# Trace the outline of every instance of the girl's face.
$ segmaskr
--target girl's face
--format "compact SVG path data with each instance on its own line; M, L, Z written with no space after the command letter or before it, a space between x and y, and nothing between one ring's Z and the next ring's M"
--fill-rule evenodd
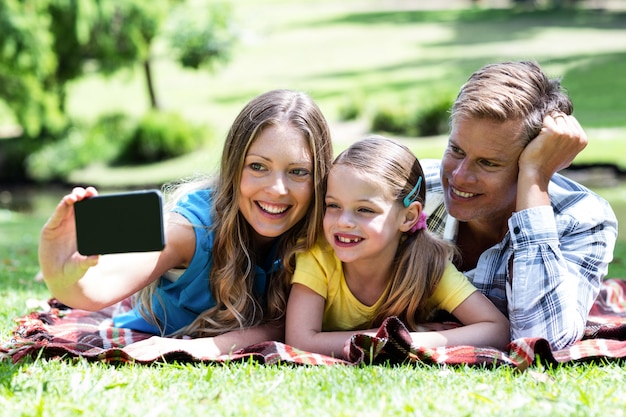
M345 263L361 260L375 261L381 266L390 262L395 255L402 233L400 228L404 218L401 205L388 196L386 192L379 183L375 182L355 169L345 165L335 165L331 170L328 177L325 201L326 208L323 224L325 236L340 260Z
M309 209L313 196L313 158L307 141L304 135L288 123L266 127L251 145L245 157L240 186L239 210L256 233L262 237L273 238L280 236L291 228L303 218Z

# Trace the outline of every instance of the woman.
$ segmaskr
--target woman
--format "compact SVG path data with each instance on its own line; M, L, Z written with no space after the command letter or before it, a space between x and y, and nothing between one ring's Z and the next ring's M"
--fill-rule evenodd
M73 203L97 194L94 188L77 188L63 198L42 231L39 249L39 258L43 277L52 294L70 307L97 311L135 294L139 295L134 309L114 318L114 325L166 336L191 336L197 339L152 338L131 349L139 349L147 344L158 344L167 350L181 348L200 356L211 357L266 340L283 340L283 323L288 287L288 278L295 266L295 254L310 248L323 216L323 181L332 159L332 145L326 120L313 100L305 94L287 90L274 90L257 97L247 104L234 121L224 144L220 173L215 181L195 181L176 191L175 206L165 216L166 246L162 251L85 257L76 251Z

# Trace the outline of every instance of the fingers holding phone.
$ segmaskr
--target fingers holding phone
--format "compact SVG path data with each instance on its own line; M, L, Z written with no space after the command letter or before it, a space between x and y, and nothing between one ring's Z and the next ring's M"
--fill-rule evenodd
M76 202L91 197L99 195L97 191L94 187L83 188L75 187L70 194L64 195L56 207L53 213L45 224L42 231L46 238L56 238L56 233L61 233L68 227L74 227L74 216L73 207Z
M99 263L99 255L117 253L158 251L163 250L165 243L163 221L162 194L157 190L150 190L100 195L94 187L76 188L62 199L42 231L39 248L39 258L41 270L47 284L57 286L65 286L72 285L83 277L89 268Z
M56 207L53 213L43 227L40 237L39 248L39 260L42 276L48 281L61 277L65 280L78 280L88 268L98 263L98 256L87 257L80 255L77 251L77 246L74 209L75 202L98 195L97 191L94 187L82 188L78 187L73 189L71 193L64 196Z
M69 306L89 310L98 310L127 297L150 283L173 265L181 263L176 259L170 262L173 254L165 254L162 196L158 190L151 190L112 194L98 194L96 190L78 188L63 198L43 230L40 244L39 259L43 278L53 296ZM101 258L100 254L116 254ZM141 254L128 252L146 252Z

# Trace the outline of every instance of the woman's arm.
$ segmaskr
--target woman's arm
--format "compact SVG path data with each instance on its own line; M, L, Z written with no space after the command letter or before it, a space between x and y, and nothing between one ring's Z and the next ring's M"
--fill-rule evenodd
M344 346L346 342L353 334L362 333L358 331L344 331L322 332L322 323L325 304L325 299L315 292L307 287L297 283L292 285L287 306L285 333L285 342L289 345L307 351L342 358L344 354Z
M214 359L222 355L227 355L237 350L259 343L267 341L284 341L284 322L278 323L267 323L254 327L233 331L214 337L190 339L177 339L165 337L154 336L148 339L131 344L123 349L134 358L140 360L148 360L154 358L155 353L162 355L170 352L183 350L198 358Z
M71 307L89 310L98 310L130 296L156 279L169 269L188 264L195 250L195 237L192 226L180 215L172 214L166 215L165 228L166 245L163 251L157 252L119 254L97 256L84 256L77 252L74 218L74 204L78 201L98 193L92 187L86 189L78 188L63 198L42 230L39 248L39 262L44 279L53 296Z
M475 291L451 312L464 326L443 331L421 332L411 332L413 345L427 347L451 346L456 345L467 345L483 347L493 347L503 350L510 340L509 320L479 291Z

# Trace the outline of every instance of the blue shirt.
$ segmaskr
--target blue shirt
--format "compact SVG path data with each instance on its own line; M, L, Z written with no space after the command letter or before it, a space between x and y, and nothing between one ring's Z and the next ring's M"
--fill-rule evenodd
M551 205L531 208L513 213L508 222L508 231L502 241L482 253L475 268L464 273L477 288L482 292L509 318L512 340L524 337L541 337L547 339L554 349L560 349L582 339L588 314L597 295L612 259L617 233L617 222L614 212L606 201L585 187L559 174L554 174L548 188ZM455 241L459 223L445 211L440 173L440 161L423 160L427 192L425 212L429 213L428 229ZM512 271L508 268L512 259Z
M194 226L195 238L195 251L190 263L183 273L174 281L167 278L161 277L153 299L153 311L163 327L163 332L156 325L145 320L137 309L142 307L138 306L129 311L116 316L113 320L115 326L127 328L154 334L170 334L190 324L203 312L216 304L209 287L209 275L213 262L212 252L214 241L212 213L213 202L210 190L199 190L190 193L181 199L172 211L181 214ZM255 269L253 292L256 297L263 298L266 292L266 287L269 274L277 270L280 266L280 260L275 260L268 271L257 265ZM269 255L274 259L276 246Z

